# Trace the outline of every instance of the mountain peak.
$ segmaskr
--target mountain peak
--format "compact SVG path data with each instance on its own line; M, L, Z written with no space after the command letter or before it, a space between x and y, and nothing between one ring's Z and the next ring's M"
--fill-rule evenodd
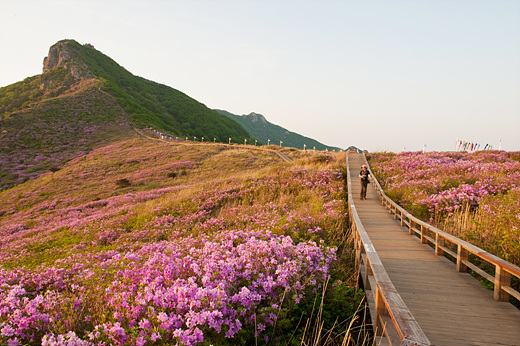
M260 122L267 124L268 122L264 116L260 114L252 112L249 114L245 116L250 119L253 123Z
M238 122L245 129L250 133L253 139L257 139L262 144L274 144L282 142L284 146L299 148L304 148L304 144L307 149L327 150L338 150L341 148L331 147L319 142L316 140L290 131L282 127L269 122L263 115L252 112L246 115L236 115L224 110L215 110L220 114L222 114Z

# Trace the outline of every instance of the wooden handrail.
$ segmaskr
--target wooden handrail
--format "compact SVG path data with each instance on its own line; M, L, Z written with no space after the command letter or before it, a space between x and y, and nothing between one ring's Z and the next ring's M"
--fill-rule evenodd
M353 231L356 253L356 267L361 268L364 264L364 273L360 273L366 289L375 290L375 316L372 316L376 335L384 335L388 341L390 345L415 345L420 346L432 345L426 336L397 291L390 279L369 237L362 224L353 201L351 179L347 152L348 205L349 211L349 217ZM373 279L374 284L370 284Z
M435 227L415 217L389 198L384 192L374 175L372 174L372 179L376 192L381 199L382 203L391 213L395 215L394 219L399 219L402 226L407 226L411 235L416 234L420 236L422 243L431 243L434 247L436 255L441 255L448 254L456 260L456 269L460 272L466 272L469 268L487 280L494 284L494 299L498 301L509 301L510 295L520 300L520 292L511 287L511 277L514 276L520 279L520 267L517 266L465 241ZM495 275L493 276L487 273L469 261L468 254L473 254L488 263L495 266ZM457 252L452 251L444 244L447 242L457 247ZM365 155L363 154L364 160L367 166L370 167ZM433 233L433 237L427 236L427 232Z

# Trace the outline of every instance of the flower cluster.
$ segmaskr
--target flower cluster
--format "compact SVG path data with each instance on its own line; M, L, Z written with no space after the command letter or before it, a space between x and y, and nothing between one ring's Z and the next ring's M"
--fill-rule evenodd
M484 152L466 153L454 152L442 153L432 152L428 153L412 152L397 154L369 154L371 165L387 194L405 206L417 204L426 206L431 218L439 214L449 214L456 210L466 206L476 207L483 196L503 194L512 189L517 188L520 180L520 161L513 159L516 153L498 152Z
M0 331L2 339L14 345L44 337L48 345L60 339L78 337L70 334L56 334L59 324L66 330L84 333L85 340L100 344L137 344L160 339L165 342L175 342L181 345L192 345L202 342L205 334L220 334L226 338L233 338L245 325L254 326L255 322L272 327L281 313L277 306L283 302L287 306L298 303L308 287L316 287L328 277L330 265L335 258L335 250L325 248L313 242L294 243L289 236L277 236L269 232L226 231L212 236L202 235L146 245L137 251L122 253L115 251L71 257L61 261L57 265L75 267L68 270L68 280L56 277L43 283L36 278L39 269L35 271L1 272L1 288ZM101 279L108 283L104 286L95 283ZM94 307L91 300L94 296L96 300ZM103 313L102 317L97 313L100 308Z

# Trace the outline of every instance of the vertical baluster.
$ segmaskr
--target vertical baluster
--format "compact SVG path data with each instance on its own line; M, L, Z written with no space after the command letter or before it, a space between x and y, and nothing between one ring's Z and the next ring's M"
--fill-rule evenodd
M463 262L468 260L468 252L467 250L463 248L461 244L458 244L457 249L458 247L457 254L457 271L460 272L466 272L468 268Z
M509 301L509 294L502 290L502 286L511 286L511 274L505 271L500 265L496 265L495 277L494 298L495 300L505 302Z
M381 322L381 315L385 315L385 305L379 285L376 289L375 306L376 313L375 320L375 334L378 335L383 335L383 331L384 327Z
M444 238L437 233L436 232L436 236L435 253L436 255L440 256L444 254L444 250L440 247L443 246L444 246Z
M425 226L421 224L421 243L423 244L427 244L428 242L427 237L426 239L425 233L426 227L423 227Z
M368 258L368 254L365 259L365 269L364 278L365 290L371 290L373 289L370 284L369 276L371 276L374 274L373 273L369 257ZM362 244L362 248L364 249L364 244Z

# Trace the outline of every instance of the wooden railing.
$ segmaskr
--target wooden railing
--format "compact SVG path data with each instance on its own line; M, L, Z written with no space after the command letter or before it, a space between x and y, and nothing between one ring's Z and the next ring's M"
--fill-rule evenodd
M360 220L353 202L351 180L348 157L347 153L348 200L349 216L353 232L356 252L356 266L360 271L360 276L363 281L365 290L370 291L375 295L372 317L376 335L380 336L384 336L390 345L432 345L416 321L392 283L373 245Z
M408 228L410 235L416 235L420 237L421 243L426 244L430 243L435 251L435 254L441 256L446 254L452 257L456 262L456 270L460 272L466 272L468 268L489 281L494 284L494 299L500 301L509 301L510 295L520 300L520 292L511 287L511 279L513 275L520 280L520 267L515 265L485 251L469 243L443 231L413 216L408 212L393 201L387 196L372 173L372 179L376 191L386 209L392 214L396 220L400 220L401 226ZM471 253L484 261L495 267L495 276L491 275L468 260ZM369 166L365 156L363 155L367 166Z

